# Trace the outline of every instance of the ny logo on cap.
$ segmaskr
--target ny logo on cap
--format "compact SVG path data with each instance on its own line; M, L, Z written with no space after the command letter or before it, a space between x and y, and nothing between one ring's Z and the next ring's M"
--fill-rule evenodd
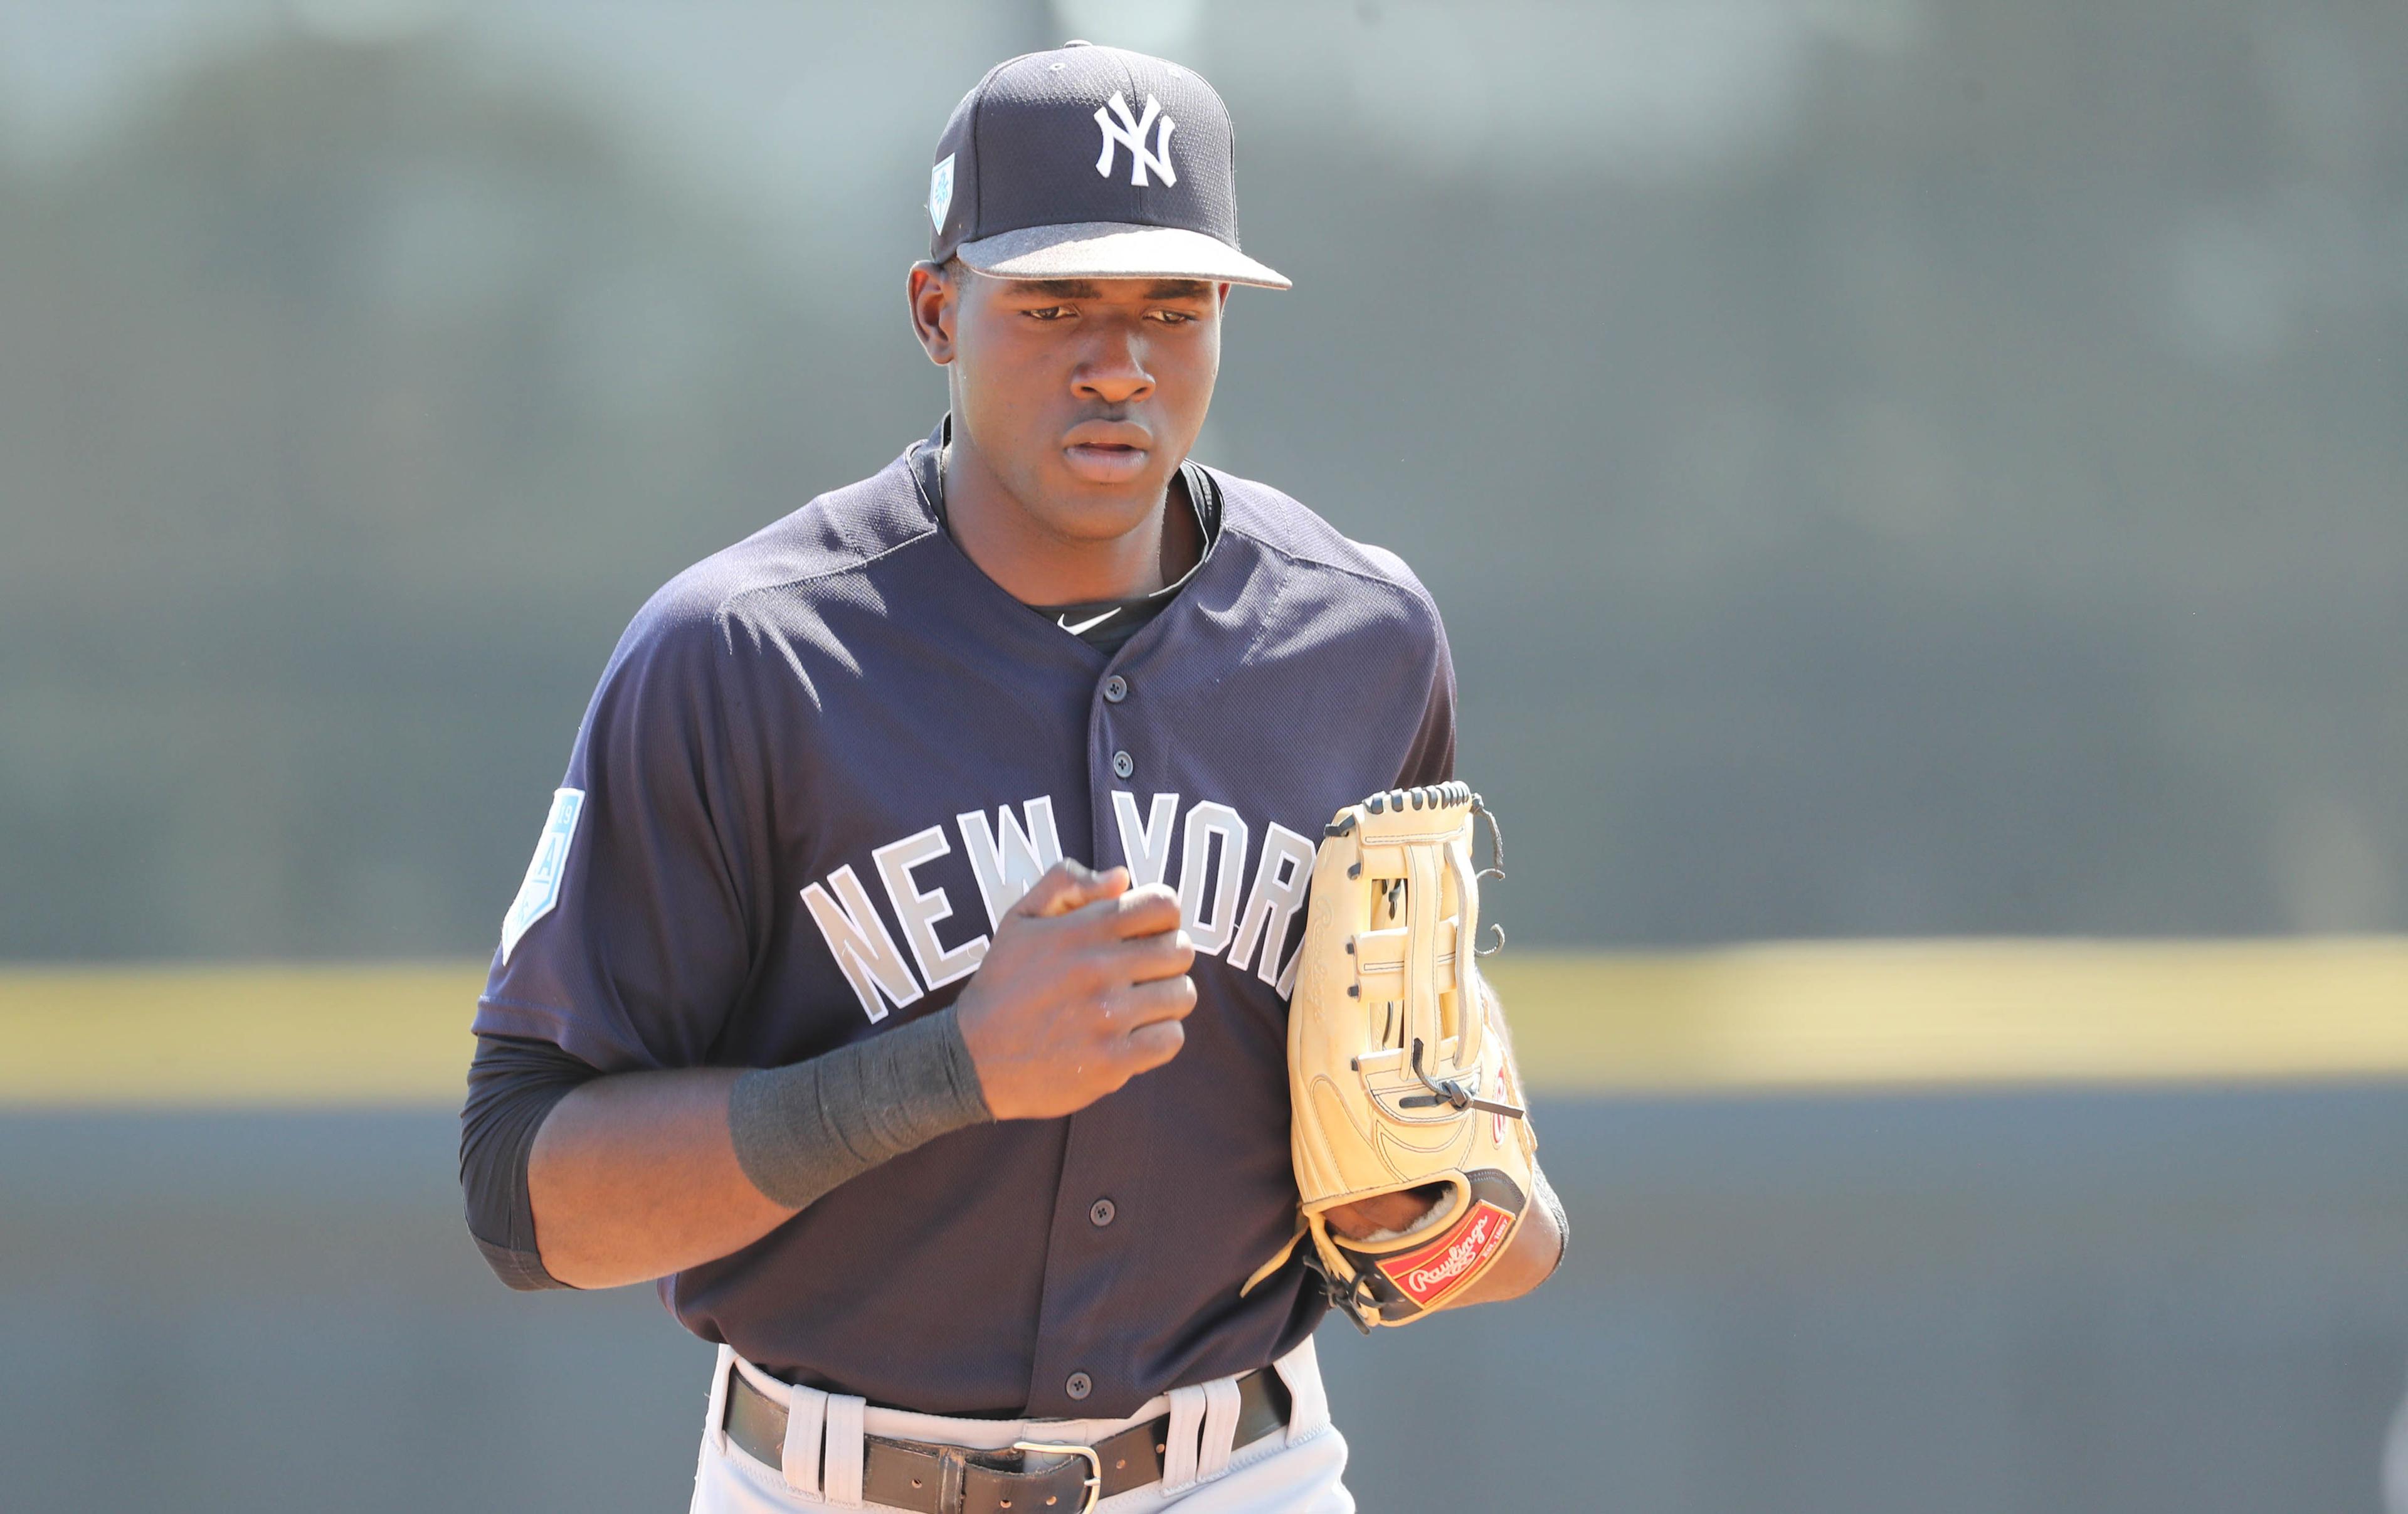
M1127 148L1132 161L1131 185L1148 187L1150 168L1165 185L1175 185L1178 178L1168 157L1168 143L1176 123L1162 112L1157 100L1148 94L1142 116L1134 119L1123 94L1116 91L1093 117L1103 132L1101 151L1096 166L1098 176L1111 177L1116 142ZM1145 132L1160 119L1153 151L1145 147Z

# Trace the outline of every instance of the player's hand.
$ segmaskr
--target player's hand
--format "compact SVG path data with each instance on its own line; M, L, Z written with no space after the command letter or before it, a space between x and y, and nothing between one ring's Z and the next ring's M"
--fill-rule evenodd
M1436 1195L1446 1190L1441 1187L1431 1192L1420 1190L1397 1190L1328 1209L1325 1215L1326 1223L1350 1240L1367 1241L1383 1231L1400 1233L1410 1229L1434 1207Z
M1176 893L1158 884L1131 889L1127 869L1116 867L1101 873L1067 859L1049 870L1004 916L977 972L957 1000L957 1017L990 1111L996 1119L1054 1117L1071 1113L1121 1088L1133 1076L1168 1061L1183 1045L1182 1020L1196 1003L1192 943L1182 929Z

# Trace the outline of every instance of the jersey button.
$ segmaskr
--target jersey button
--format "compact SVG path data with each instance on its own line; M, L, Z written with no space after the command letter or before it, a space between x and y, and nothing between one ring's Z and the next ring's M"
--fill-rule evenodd
M1091 1223L1097 1228L1103 1228L1112 1223L1117 1212L1115 1204L1110 1198L1099 1198L1092 1205L1090 1211Z
M1067 1378L1065 1390L1068 1397L1075 1401L1083 1401L1091 1394L1093 1386L1091 1377L1083 1372L1075 1372Z
M1126 681L1121 676L1116 674L1108 677L1103 685L1103 696L1108 702L1118 703L1125 699L1128 691Z
M1119 778L1127 779L1134 773L1134 760L1125 749L1114 753L1111 763L1113 771Z

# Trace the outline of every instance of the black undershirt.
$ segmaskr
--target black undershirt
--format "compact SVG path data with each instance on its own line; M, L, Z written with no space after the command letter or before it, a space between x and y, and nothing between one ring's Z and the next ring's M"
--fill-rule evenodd
M528 1187L529 1160L538 1131L558 1103L580 1085L602 1075L600 1071L550 1043L517 1037L480 1034L468 1076L468 1094L463 1116L460 1170L469 1231L489 1264L510 1288L524 1291L563 1287L545 1269L538 1252Z
M1170 596L1165 593L1126 599L1091 601L1073 604L1028 607L1110 656L1164 609Z

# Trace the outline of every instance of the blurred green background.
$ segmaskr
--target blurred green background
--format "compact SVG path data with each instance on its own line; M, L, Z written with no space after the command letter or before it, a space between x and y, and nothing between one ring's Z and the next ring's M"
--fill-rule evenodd
M1926 932L2261 933L2408 926L2408 8L2343 0L1638 0L1464 7L1254 1L894 7L334 0L83 5L14 0L0 11L0 956L40 959L415 956L488 951L602 659L648 591L686 563L887 460L939 413L941 382L908 338L900 296L936 128L989 62L1072 32L1163 48L1205 67L1236 113L1246 241L1297 281L1289 296L1239 292L1204 457L1282 487L1417 566L1448 617L1462 681L1463 762L1514 829L1516 939L1567 945Z
M0 1509L669 1509L683 1500L709 1354L639 1296L507 1295L467 1245L450 1165L466 1004L610 643L649 591L685 564L890 459L943 404L902 316L930 148L950 107L995 60L1076 36L1169 53L1206 71L1234 109L1247 243L1297 287L1237 295L1204 459L1273 483L1416 566L1447 616L1461 681L1462 767L1505 816L1514 868L1494 904L1516 940L1550 1173L1572 1207L1575 1251L1539 1300L1322 1348L1366 1509L1600 1508L1691 1514L2375 1510L2408 1328L2408 8L2394 0L1042 0L874 7L785 0L0 0ZM1474 1455L1436 1471L1416 1432L1441 1381ZM2408 1514L2408 1430L2394 1437L2395 1514Z

